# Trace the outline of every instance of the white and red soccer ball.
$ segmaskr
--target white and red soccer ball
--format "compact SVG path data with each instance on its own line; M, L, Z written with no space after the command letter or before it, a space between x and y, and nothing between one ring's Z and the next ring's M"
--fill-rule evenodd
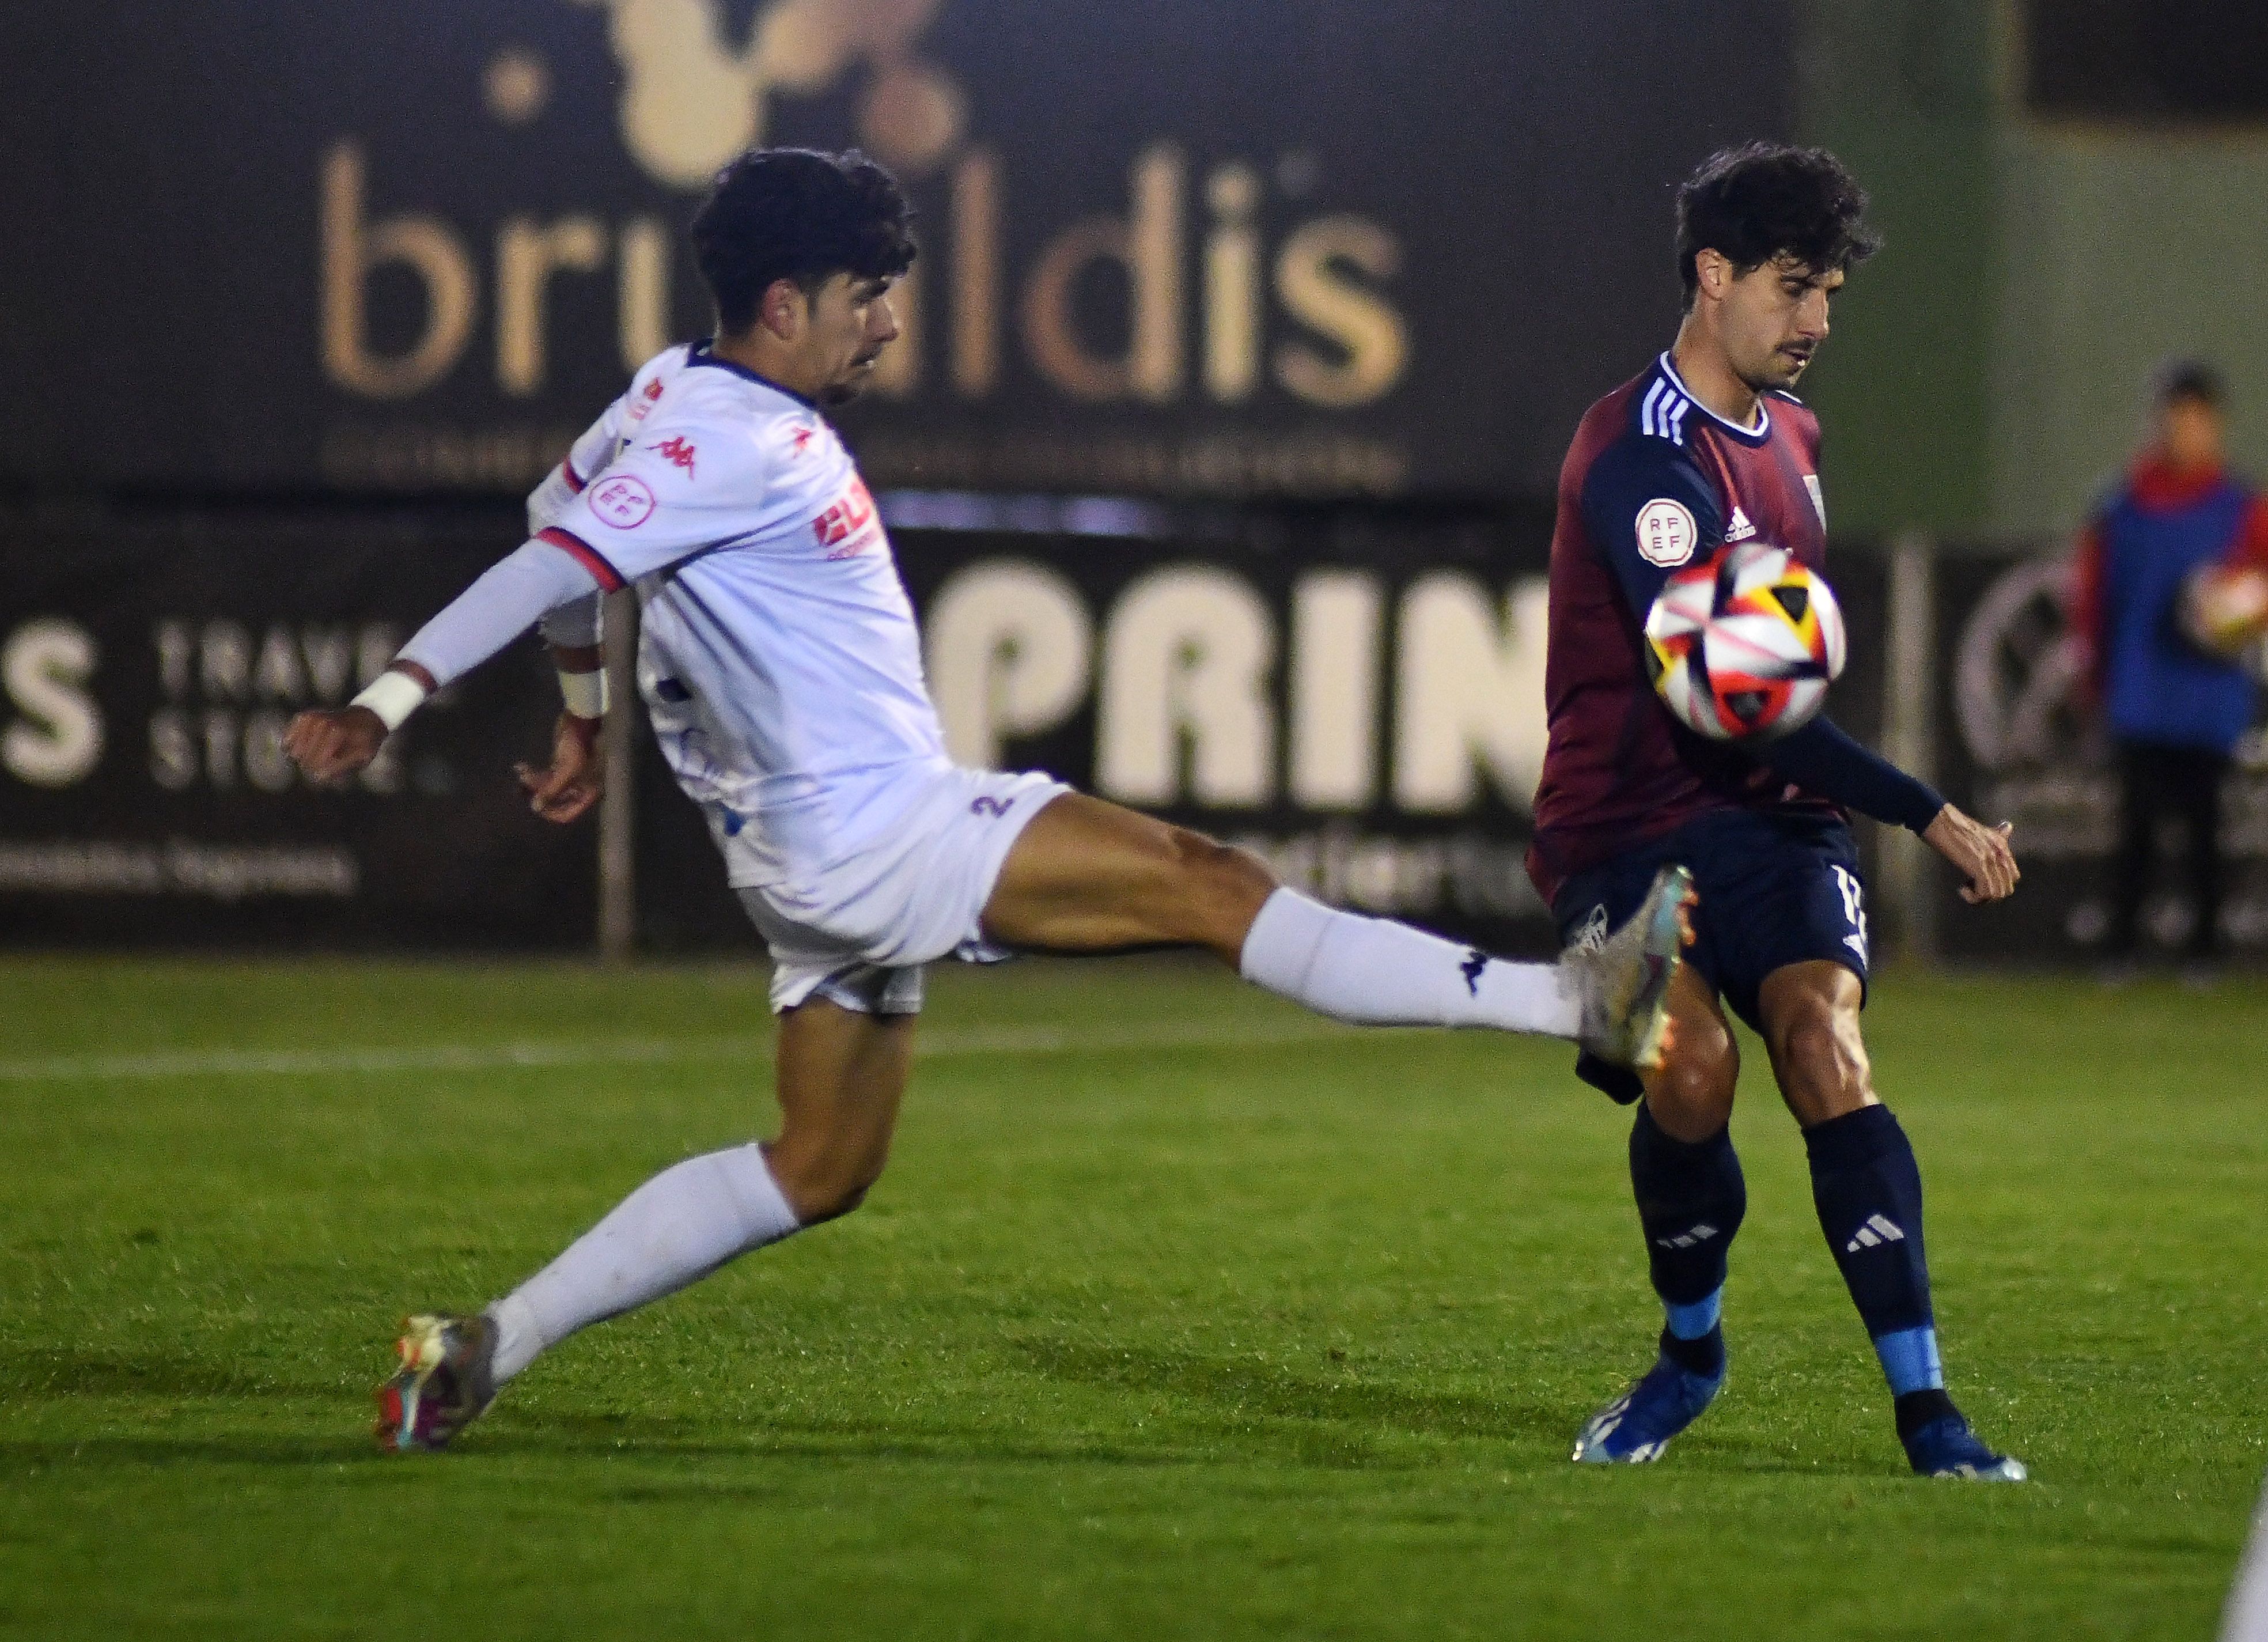
M1655 689L1681 723L1703 736L1721 740L1781 735L1796 729L1816 714L1845 662L1846 639L1840 609L1828 585L1784 549L1755 541L1725 547L1707 560L1671 574L1647 613L1644 629L1647 672Z

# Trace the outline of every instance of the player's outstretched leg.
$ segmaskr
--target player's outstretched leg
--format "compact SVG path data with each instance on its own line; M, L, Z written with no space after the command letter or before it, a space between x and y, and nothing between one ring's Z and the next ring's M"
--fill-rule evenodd
M1010 946L1062 951L1106 951L1160 945L1204 946L1256 984L1333 1018L1356 1024L1490 1027L1574 1039L1618 1065L1651 1065L1660 1055L1668 986L1681 961L1683 914L1691 889L1681 869L1668 869L1631 921L1596 954L1572 954L1557 964L1514 963L1391 921L1336 910L1279 885L1256 858L1195 834L1080 793L1058 797L1019 836L983 914L985 933Z
M1746 1183L1727 1128L1737 1073L1737 1051L1706 983L1689 968L1675 983L1671 1008L1676 1046L1648 1080L1648 1098L1640 1103L1630 1142L1630 1168L1653 1284L1665 1312L1656 1362L1635 1384L1591 1418L1578 1437L1572 1458L1585 1463L1643 1462L1659 1459L1668 1442L1706 1410L1722 1386L1727 1364L1720 1310L1729 1250L1746 1212Z
M497 1391L544 1351L583 1328L675 1292L737 1257L855 1208L882 1168L910 1062L913 1017L869 1015L817 998L785 1012L779 1024L777 1082L784 1118L780 1136L767 1145L747 1145L686 1160L648 1180L541 1271L476 1316L431 1315L410 1319L398 1348L404 1366L379 1389L379 1444L394 1449L440 1448L486 1409Z
M2021 1462L1994 1451L1976 1437L1945 1389L1926 1260L1921 1180L1911 1146L1890 1109L1874 1101L1858 1025L1859 981L1834 962L1814 961L1788 966L1768 976L1759 996L1767 1042L1784 1095L1803 1127L1818 1220L1875 1350L1893 1396L1897 1433L1916 1474L2020 1482L2029 1475Z

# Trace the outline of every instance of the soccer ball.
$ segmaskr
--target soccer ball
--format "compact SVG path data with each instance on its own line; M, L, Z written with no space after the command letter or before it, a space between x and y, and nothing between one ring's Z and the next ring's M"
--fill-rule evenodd
M1725 547L1705 562L1672 573L1647 613L1644 627L1646 667L1653 686L1681 723L1714 740L1778 736L1795 730L1820 711L1830 681L1840 674L1845 660L1845 634L1839 607L1828 585L1784 549L1755 541Z
M2236 660L2268 631L2268 575L2254 569L2211 564L2198 568L2183 580L2177 608L2183 634L2207 655L2225 660Z

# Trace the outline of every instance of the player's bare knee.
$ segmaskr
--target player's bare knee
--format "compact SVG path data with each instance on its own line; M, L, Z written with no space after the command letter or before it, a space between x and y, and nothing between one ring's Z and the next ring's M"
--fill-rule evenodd
M1738 1076L1738 1050L1728 1033L1713 1021L1678 1023L1678 1040L1660 1067L1646 1079L1647 1104L1657 1123L1674 1138L1694 1143L1717 1133L1729 1121Z
M782 1170L776 1163L774 1171L777 1182L801 1226L809 1226L846 1215L860 1206L880 1170L851 1170L824 1159Z
M790 1131L766 1148L767 1162L779 1189L795 1212L799 1224L806 1226L846 1215L858 1207L884 1169L886 1150L832 1145L825 1136L813 1141Z
M1854 1020L1832 998L1808 997L1798 1001L1776 1025L1773 1039L1774 1059L1784 1097L1799 1121L1807 1125L1856 1110L1872 1099L1870 1071Z
M1249 853L1184 828L1171 828L1167 834L1176 886L1177 938L1214 947L1233 958L1261 907L1277 887L1277 880L1263 863Z

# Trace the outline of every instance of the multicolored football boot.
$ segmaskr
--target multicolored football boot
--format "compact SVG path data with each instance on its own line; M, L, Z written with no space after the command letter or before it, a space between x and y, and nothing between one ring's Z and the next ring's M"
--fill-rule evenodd
M379 1447L387 1451L439 1450L486 1409L496 1395L491 1366L497 1336L495 1325L484 1315L419 1314L406 1319L395 1349L403 1366L375 1392L379 1412L373 1432Z
M1695 902L1691 872L1683 865L1671 865L1660 870L1637 912L1593 951L1573 946L1563 954L1558 962L1575 979L1582 1002L1581 1047L1602 1061L1642 1071L1652 1071L1661 1063L1668 1020L1668 991L1688 940L1689 909Z

